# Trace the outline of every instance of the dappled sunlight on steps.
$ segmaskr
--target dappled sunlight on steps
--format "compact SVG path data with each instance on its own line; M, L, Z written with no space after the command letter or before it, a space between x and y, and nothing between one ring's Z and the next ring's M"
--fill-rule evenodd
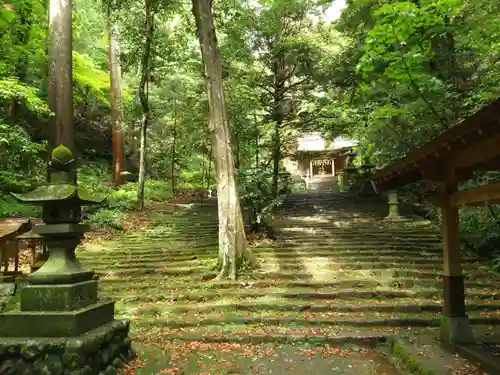
M147 327L175 331L178 336L194 328L201 335L215 331L229 334L261 328L286 332L300 329L310 332L350 331L360 335L367 330L387 331L409 327L437 326L441 302L442 248L438 231L425 221L412 217L397 223L383 221L388 209L378 198L362 199L343 193L326 193L292 194L274 214L273 226L278 238L274 243L257 246L254 251L261 264L260 269L243 271L236 282L211 280L216 274L218 237L216 200L212 200L205 205L164 206L156 212L150 226L142 232L127 234L116 240L85 246L78 255L85 265L94 269L101 277L101 293L116 298L117 315L132 318L134 331L140 332ZM497 324L500 317L500 292L496 279L482 270L477 256L470 254L463 256L468 312L474 324Z

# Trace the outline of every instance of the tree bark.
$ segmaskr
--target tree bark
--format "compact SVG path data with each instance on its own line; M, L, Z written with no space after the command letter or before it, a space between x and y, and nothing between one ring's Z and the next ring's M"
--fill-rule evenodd
M51 161L52 150L59 145L62 144L69 148L75 156L74 141L73 106L72 67L72 0L50 0L49 9L49 27L48 50L49 69L48 90L48 99L49 109L55 114L50 117L49 126L48 149L48 161ZM76 174L72 177L76 182Z
M286 63L284 54L281 51L276 57L272 68L274 76L273 99L272 117L274 122L273 147L273 165L272 188L272 194L274 198L277 198L279 193L279 168L281 160L281 130L285 116L284 100L286 91L285 86L287 80Z
M172 194L175 195L176 189L176 174L175 176L176 168L176 160L177 156L176 152L177 132L177 99L175 99L174 106L174 123L173 132L172 150L171 171L171 182Z
M146 170L146 144L147 130L149 122L149 111L148 84L151 74L151 49L153 40L154 28L154 16L155 12L153 6L153 0L145 0L145 12L146 16L145 29L145 39L143 53L141 61L141 76L138 93L141 105L142 117L140 135L140 151L138 189L137 195L138 203L138 211L143 211L144 209L145 180Z
M113 23L109 20L108 28L109 44L108 53L110 77L110 97L112 128L112 151L113 159L112 163L113 167L112 178L113 186L117 187L124 183L124 179L121 173L124 169L124 133L122 107L122 97L121 76L120 55L118 25Z
M219 223L219 260L220 272L217 279L225 278L236 279L237 271L245 261L252 265L256 264L252 253L247 245L238 191L236 183L235 169L228 118L222 79L222 72L219 52L213 18L211 1L203 0L192 0L193 9L204 67L209 103L209 130L211 134L217 181L218 211Z

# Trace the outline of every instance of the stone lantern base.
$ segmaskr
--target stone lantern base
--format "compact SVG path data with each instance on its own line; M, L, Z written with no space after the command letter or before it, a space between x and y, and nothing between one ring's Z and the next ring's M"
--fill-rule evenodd
M33 336L29 337L4 338L0 337L0 374L7 375L116 375L119 369L132 356L131 341L128 336L129 328L129 321L114 320L82 335L68 338L45 337L39 338ZM36 323L31 323L29 327L36 329Z

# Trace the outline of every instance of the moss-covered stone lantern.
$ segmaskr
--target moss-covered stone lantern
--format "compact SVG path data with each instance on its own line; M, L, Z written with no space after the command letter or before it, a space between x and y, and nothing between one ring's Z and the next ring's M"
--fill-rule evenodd
M42 213L43 223L33 227L32 231L42 237L49 254L48 259L42 267L27 277L28 284L21 290L20 301L20 311L11 311L0 314L0 347L12 345L19 347L36 344L36 356L39 360L24 363L23 357L18 350L0 352L0 360L15 363L23 362L27 370L23 374L40 373L37 367L52 366L54 371L44 372L53 375L62 375L67 373L86 374L116 373L117 369L130 354L129 321L114 320L114 302L109 299L98 299L98 281L94 277L94 271L86 269L76 258L75 250L88 226L81 224L81 205L96 204L104 202L105 196L92 196L76 182L76 163L70 150L61 144L53 151L51 164L49 166L49 183L26 194L13 194L20 202L42 205ZM54 352L54 344L57 340L59 350ZM106 359L103 363L103 350L107 351Z
M81 206L85 205L102 203L106 198L105 196L91 196L83 187L77 186L76 179L72 180L72 175L76 176L76 163L70 150L61 145L54 149L49 167L49 184L39 187L27 194L13 194L20 202L42 205L42 216L43 224L34 227L33 232L42 236L43 240L49 251L49 258L41 268L29 276L29 284L65 284L75 282L91 281L95 272L84 268L75 256L75 249L83 237L83 233L88 229L86 225L80 224L81 216Z

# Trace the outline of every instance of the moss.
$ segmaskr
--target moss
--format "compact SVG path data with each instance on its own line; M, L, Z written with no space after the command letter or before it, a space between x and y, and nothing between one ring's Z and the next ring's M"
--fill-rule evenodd
M62 164L67 164L73 160L73 155L71 151L65 146L61 144L52 151L52 160L56 161Z
M388 337L387 341L387 345L389 352L395 356L404 365L405 369L409 371L413 375L440 375L425 366L420 359L412 354L399 342L393 337Z

